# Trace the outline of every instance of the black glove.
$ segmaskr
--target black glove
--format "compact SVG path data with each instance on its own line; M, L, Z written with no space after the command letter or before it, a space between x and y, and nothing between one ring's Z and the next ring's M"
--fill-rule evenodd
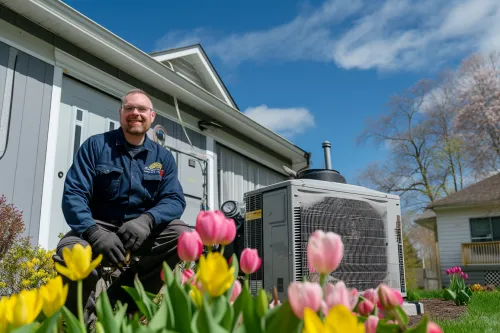
M112 265L116 265L125 261L125 250L121 241L115 233L107 231L100 229L96 224L85 231L83 238L91 245L93 252L102 254L107 261Z
M118 237L123 241L124 247L132 252L135 252L149 236L153 227L153 218L147 214L143 214L135 219L125 222L120 228L117 233Z

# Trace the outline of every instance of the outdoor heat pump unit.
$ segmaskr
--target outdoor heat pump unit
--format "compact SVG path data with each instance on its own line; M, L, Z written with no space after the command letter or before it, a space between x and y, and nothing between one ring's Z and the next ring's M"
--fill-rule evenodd
M287 287L292 282L318 278L314 273L310 273L307 258L307 243L310 236L315 230L331 231L340 235L344 244L344 256L338 269L329 276L327 281L343 280L349 288L355 288L360 292L372 288L376 288L380 283L384 283L406 295L401 226L401 217L400 200L398 196L379 192L366 188L347 184L344 177L330 167L329 158L329 143L325 143L326 169L306 169L292 179L247 192L244 196L246 214L244 235L245 247L256 248L263 261L259 270L250 276L249 287L253 295L261 288L271 292L275 286L280 300L287 299Z

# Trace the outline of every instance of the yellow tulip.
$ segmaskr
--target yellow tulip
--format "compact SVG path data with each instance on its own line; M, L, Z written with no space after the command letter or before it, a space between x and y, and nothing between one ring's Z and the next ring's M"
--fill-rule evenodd
M200 291L196 286L192 285L191 286L191 290L189 291L189 295L191 298L196 307L200 308L202 304L202 295Z
M42 310L46 317L50 317L58 311L65 303L67 297L68 291L68 285L63 285L63 281L61 276L57 276L49 281L46 285L43 285L40 289L40 293L43 301Z
M231 287L234 281L234 267L229 267L229 266L225 258L218 252L209 252L207 257L201 256L200 259L196 277L198 282L200 282L203 290L209 293L213 298L221 295Z
M342 333L346 332L353 333L365 333L365 328L363 323L358 322L358 316L352 313L348 308L343 305L337 305L330 310L323 323L316 313L311 308L306 308L304 312L304 333Z
M13 310L8 307L8 305L10 305L8 296L4 296L0 298L0 332L6 332L8 323L7 316L8 316L7 312L11 312Z
M23 290L18 294L13 295L6 301L5 308L7 311L5 314L7 321L11 328L15 328L30 324L38 317L42 307L42 300L37 289L34 290Z
M102 260L102 254L99 254L96 259L92 262L92 251L90 246L84 247L80 244L75 244L71 250L68 248L64 248L62 253L63 257L66 267L58 263L55 263L55 267L58 272L73 281L83 280L99 265Z

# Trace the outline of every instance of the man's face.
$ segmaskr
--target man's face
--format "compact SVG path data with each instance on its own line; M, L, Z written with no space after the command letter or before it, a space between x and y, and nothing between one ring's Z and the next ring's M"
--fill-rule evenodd
M142 135L148 131L155 117L155 113L152 109L152 105L148 97L140 93L134 93L126 96L125 100L120 111L120 124L124 131L132 135Z

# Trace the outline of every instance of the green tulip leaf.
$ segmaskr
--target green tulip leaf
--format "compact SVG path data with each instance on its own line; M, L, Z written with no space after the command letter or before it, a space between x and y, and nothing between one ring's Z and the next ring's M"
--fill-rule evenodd
M190 325L192 318L192 311L191 307L192 305L189 297L182 287L180 281L172 284L169 288L169 293L170 299L175 301L175 307L172 308L175 317L174 328L179 331L189 333L191 332Z
M148 327L150 330L157 331L162 329L166 327L169 321L169 316L168 303L164 300L160 306L158 310L153 317L148 323Z
M238 322L242 312L244 299L243 295L243 291L233 304L232 308L233 310L233 314L229 331L233 332Z
M196 327L198 333L227 333L227 331L218 324L215 320L212 314L210 305L205 297L203 299L203 303L201 308L197 314L196 321Z
M210 303L212 313L214 317L214 320L218 323L220 323L223 318L229 307L229 303L228 303L226 298L222 296L220 296L213 299L211 305Z
M85 329L82 327L78 319L64 306L61 309L62 315L65 321L67 330L68 333L86 333Z
M408 317L406 313L402 308L403 307L397 306L395 309L395 311L397 314L399 320L397 321L401 320L401 321L404 325L406 327L408 323Z
M170 267L165 263L167 262L163 262L163 268L164 274L165 284L169 286L173 283L174 279L174 274Z
M54 328L58 325L58 320L62 312L58 311L49 318L45 319L42 324L36 331L36 333L54 332ZM12 332L15 332L20 333L20 331L16 330Z
M277 307L270 310L265 318L265 333L284 332L298 332L301 320L297 318L293 312L288 299Z
M106 292L102 292L99 296L96 305L96 310L99 321L102 325L105 332L118 332L121 324L120 319L114 317L114 313L109 300L108 296ZM118 319L118 323L117 320Z

